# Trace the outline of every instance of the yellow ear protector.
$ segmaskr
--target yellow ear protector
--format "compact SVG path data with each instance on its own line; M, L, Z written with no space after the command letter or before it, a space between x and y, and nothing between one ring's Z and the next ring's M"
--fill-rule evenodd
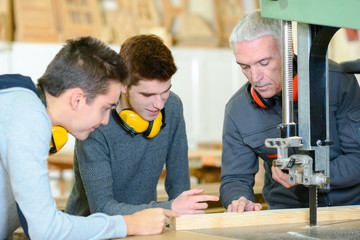
M122 110L118 115L115 108L114 110L113 108L112 113L116 121L119 122L122 127L133 136L141 132L146 138L152 138L156 136L163 127L165 127L165 112L163 108L155 120L151 121L144 120L139 114L130 109L126 109Z
M255 103L262 108L270 109L270 108L274 107L276 103L274 98L263 98L250 84L250 94ZM297 102L298 98L298 75L295 75L294 79L293 77L293 102Z
M50 146L49 154L50 156L58 152L66 143L68 139L68 133L65 128L64 128L60 126L52 126L52 135L51 139Z
M60 126L52 126L52 135L50 143L50 147L49 154L50 156L58 152L66 143L68 139L68 133L65 128L64 128ZM36 85L37 90L39 98L40 98L43 104L47 107L46 100L43 88L39 85Z

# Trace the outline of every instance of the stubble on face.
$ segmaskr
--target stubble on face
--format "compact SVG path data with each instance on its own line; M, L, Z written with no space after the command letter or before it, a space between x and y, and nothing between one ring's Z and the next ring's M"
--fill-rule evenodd
M121 105L121 109L128 108L134 110L138 114L145 120L150 121L156 119L160 112L164 107L165 103L168 98L171 86L171 80L169 79L168 81L150 80L140 80L136 86L131 86L131 88L128 88L126 94L122 96Z

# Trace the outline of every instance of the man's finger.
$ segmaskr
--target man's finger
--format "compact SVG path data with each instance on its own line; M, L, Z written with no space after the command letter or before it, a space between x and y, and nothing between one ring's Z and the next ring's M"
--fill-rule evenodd
M232 212L232 204L229 204L227 209L226 212Z
M194 198L193 198L195 202L199 202L212 201L219 201L219 197L211 195L202 195L198 196L194 196Z
M204 192L204 189L193 189L185 191L180 195L189 196L200 194Z
M239 213L245 212L244 211L245 209L247 204L247 200L241 199L240 197L240 201L239 199L236 211Z
M262 205L258 203L256 203L254 207L254 211L260 211L262 209Z
M288 178L288 174L283 173L278 167L273 167L271 168L273 179L282 185L287 188L292 188L290 187L297 185L295 184L290 184Z
M195 209L207 209L208 208L208 204L205 202L201 203L199 203L195 204Z

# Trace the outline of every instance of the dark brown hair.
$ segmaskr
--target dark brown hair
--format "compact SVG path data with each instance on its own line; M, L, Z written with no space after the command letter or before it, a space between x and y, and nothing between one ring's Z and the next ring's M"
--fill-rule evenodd
M120 55L124 60L128 68L130 79L129 87L137 84L139 80L153 80L166 81L170 79L177 70L173 57L169 49L158 36L152 34L148 35L138 35L127 39L121 46Z
M68 89L78 87L84 90L87 98L87 102L90 103L100 94L106 94L110 81L117 81L126 85L129 79L126 66L122 58L115 51L111 49L102 42L92 37L83 37L76 40L67 40L66 44L54 58L48 66L43 76L38 81L45 91L56 97L60 95Z

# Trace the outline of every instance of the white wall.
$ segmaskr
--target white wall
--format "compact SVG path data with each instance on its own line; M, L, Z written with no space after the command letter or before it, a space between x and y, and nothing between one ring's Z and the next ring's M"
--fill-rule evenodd
M246 80L236 63L231 49L195 48L173 48L172 50L178 70L171 81L173 85L172 90L180 96L183 102L187 133L190 148L195 148L199 142L221 142L222 127L225 104L231 96ZM35 81L43 74L47 66L63 45L57 44L18 43L16 42L6 46L2 46L0 53L0 74L11 73L18 73L29 76ZM71 136L64 149L72 152L74 140ZM115 51L119 51L119 46L111 46Z
M177 65L179 69L173 78L173 86L172 90L178 94L183 101L185 118L187 126L187 133L190 147L194 148L198 142L221 142L222 127L225 105L234 92L247 81L240 69L235 62L235 59L230 49L193 49L173 48L172 51Z

